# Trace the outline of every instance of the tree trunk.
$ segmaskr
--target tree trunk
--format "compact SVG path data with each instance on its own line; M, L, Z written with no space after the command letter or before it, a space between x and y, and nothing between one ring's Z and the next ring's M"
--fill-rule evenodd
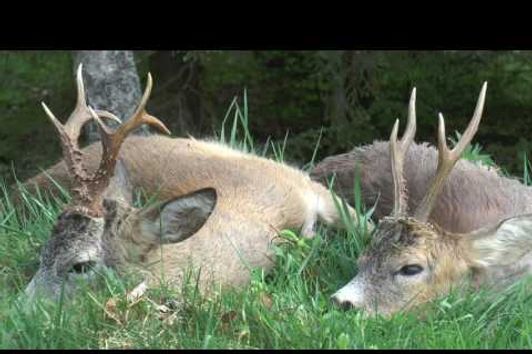
M129 118L134 112L141 97L140 83L132 51L75 51L74 56L75 71L79 64L83 63L83 76L85 85L88 105L96 109L106 110L116 115L123 121ZM90 123L86 125L84 134L88 143L91 143L99 139L99 134L94 123ZM147 133L146 126L139 129L143 134Z

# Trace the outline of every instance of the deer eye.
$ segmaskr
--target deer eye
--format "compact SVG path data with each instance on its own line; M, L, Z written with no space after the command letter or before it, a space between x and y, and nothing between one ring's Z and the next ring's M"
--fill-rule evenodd
M407 276L412 276L420 273L423 271L423 267L420 265L416 264L412 264L410 265L406 265L401 268L398 272L400 275Z
M86 261L84 262L80 262L76 263L70 268L69 273L72 273L83 274L87 272L92 269L95 265L95 261Z

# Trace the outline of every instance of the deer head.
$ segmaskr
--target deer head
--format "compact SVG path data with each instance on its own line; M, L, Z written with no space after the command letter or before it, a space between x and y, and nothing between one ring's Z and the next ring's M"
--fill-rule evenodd
M26 289L26 294L32 297L39 293L53 297L58 295L62 288L68 293L75 289L78 279L92 279L98 269L107 267L116 269L140 262L142 255L162 243L179 242L189 237L201 228L214 208L216 201L216 192L210 188L202 189L184 196L164 201L145 209L137 209L132 206L132 196L126 168L117 158L121 146L128 134L143 124L148 124L165 133L170 133L163 123L146 112L145 108L152 86L152 80L149 74L145 91L136 111L126 122L113 131L104 125L101 118L121 121L109 112L92 110L86 103L81 66L77 70L77 105L63 126L43 102L43 108L59 133L65 162L74 182L71 202L61 213L41 254L39 269ZM103 149L99 168L91 175L83 165L83 155L77 143L83 124L94 119L98 125Z
M394 184L394 207L391 215L380 220L369 245L358 260L358 275L332 296L332 300L338 305L344 308L361 308L367 312L388 315L400 310L410 308L448 292L452 286L467 275L489 267L503 267L519 261L526 253L530 252L532 243L532 215L523 215L503 220L497 225L488 227L465 234L453 234L428 221L432 208L449 174L478 129L484 105L487 83L483 84L472 119L457 145L451 151L446 143L444 117L439 113L438 142L439 159L436 172L426 194L411 216L407 216L407 193L402 171L404 158L414 137L416 128L415 102L416 94L415 87L411 94L406 132L401 140L397 140L399 120L395 122L389 141L392 173Z

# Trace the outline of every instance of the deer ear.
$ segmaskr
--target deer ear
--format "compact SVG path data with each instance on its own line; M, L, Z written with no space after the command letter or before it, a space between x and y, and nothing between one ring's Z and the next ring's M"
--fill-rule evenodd
M217 196L215 189L211 188L206 188L194 192L156 205L144 212L144 226L163 243L171 243L183 241L197 232L202 227L209 217L213 210L216 204Z
M110 199L115 200L120 199L130 204L132 203L133 193L132 185L131 185L129 177L129 173L122 160L117 160L115 167L113 176L110 180L109 186L106 189L104 196L105 199Z
M531 251L532 241L532 214L525 214L504 220L494 227L481 229L466 235L464 240L468 243L471 261L474 266L484 267L509 265L515 263L522 257Z

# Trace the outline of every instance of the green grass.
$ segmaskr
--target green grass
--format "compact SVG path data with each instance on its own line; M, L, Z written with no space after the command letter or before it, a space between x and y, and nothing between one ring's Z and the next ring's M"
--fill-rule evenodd
M10 171L12 163L16 164L17 172L25 178L38 173L38 167L54 160L60 155L60 146L55 142L50 143L49 137L55 134L53 126L46 119L40 103L42 100L61 118L68 115L75 99L75 83L72 79L72 64L71 53L67 51L1 51L0 56L0 76L2 80L0 87L0 124L2 128L2 143L0 147L0 175L12 182Z
M55 303L40 301L26 308L15 301L37 268L40 247L44 244L65 199L53 200L41 196L24 199L25 210L15 210L6 192L0 200L0 326L0 348L530 348L532 340L532 300L528 290L529 282L523 281L501 293L495 294L486 291L458 293L437 300L408 314L399 314L389 318L367 318L357 311L343 312L330 305L329 296L357 273L355 261L369 239L365 228L346 218L348 231L334 231L322 227L314 239L302 239L288 229L280 233L282 241L275 249L277 257L274 271L267 275L255 270L251 283L247 287L204 298L198 296L192 281L181 291L163 287L149 290L147 298L130 306L124 300L125 293L135 285L133 277L119 278L111 272L101 275L98 288L81 290L76 298ZM247 113L235 100L226 116L234 116L228 138L224 129L221 134L227 143L252 151L259 151L247 130ZM162 321L154 307L172 297L179 297L184 303L181 309ZM371 209L366 213L360 199L352 201L360 215L370 216ZM283 158L283 144L274 145L274 155ZM116 299L116 307L104 309L109 298ZM239 136L236 131L243 128L244 132Z

